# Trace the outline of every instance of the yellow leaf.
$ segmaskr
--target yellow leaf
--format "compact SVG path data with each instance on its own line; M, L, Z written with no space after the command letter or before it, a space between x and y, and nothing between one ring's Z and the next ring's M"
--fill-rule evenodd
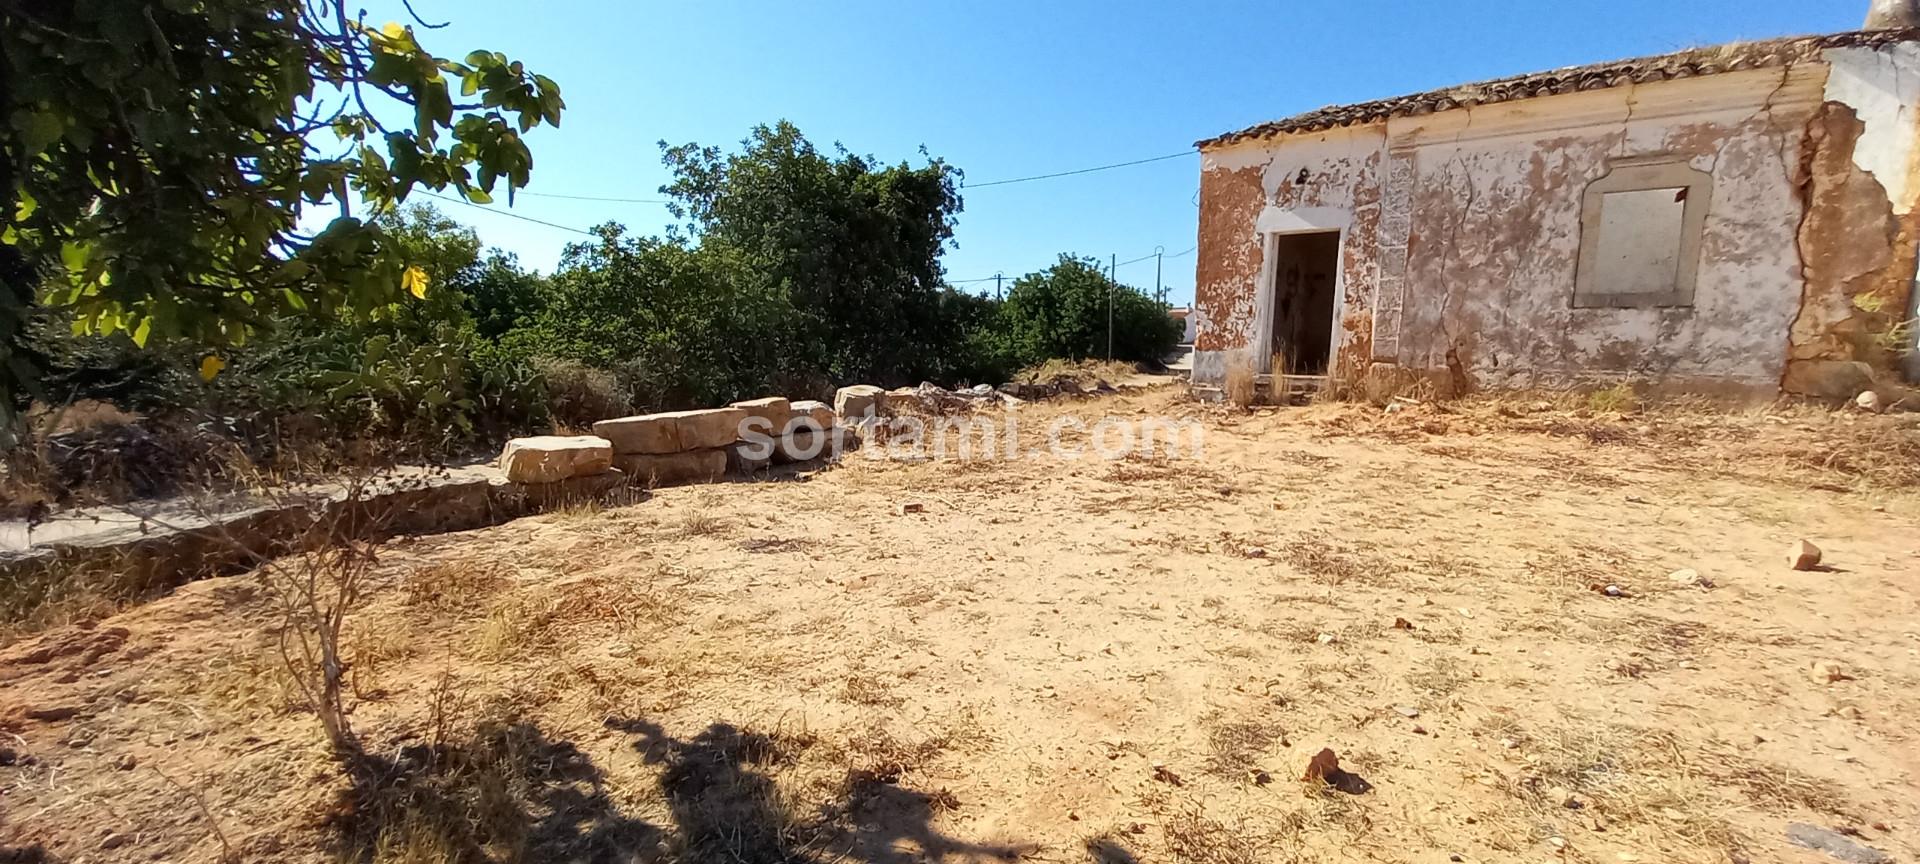
M227 364L216 355L209 354L202 359L198 372L204 381L212 381L224 368Z
M417 266L409 266L403 274L402 287L418 299L425 299L427 293L429 278L425 271Z

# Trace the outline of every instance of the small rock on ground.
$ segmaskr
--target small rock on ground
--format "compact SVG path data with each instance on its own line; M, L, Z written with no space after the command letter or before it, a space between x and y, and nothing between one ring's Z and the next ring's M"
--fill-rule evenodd
M1802 539L1793 545L1788 552L1788 560L1793 569L1800 571L1811 571L1820 565L1823 554L1821 548L1806 540Z
M1790 823L1786 832L1788 840L1799 846L1824 852L1835 859L1853 864L1892 864L1894 859L1877 849L1863 845L1837 832L1804 823Z

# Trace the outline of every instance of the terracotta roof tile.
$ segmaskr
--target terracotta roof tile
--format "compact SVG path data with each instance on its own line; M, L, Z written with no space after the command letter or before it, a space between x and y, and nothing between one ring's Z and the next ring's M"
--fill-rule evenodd
M1324 108L1195 142L1203 150L1248 140L1376 122L1394 117L1414 116L1459 108L1643 83L1750 69L1780 67L1815 59L1828 48L1877 45L1920 40L1920 29L1860 31L1820 36L1806 36L1697 48L1658 56L1569 67L1434 90L1406 96Z

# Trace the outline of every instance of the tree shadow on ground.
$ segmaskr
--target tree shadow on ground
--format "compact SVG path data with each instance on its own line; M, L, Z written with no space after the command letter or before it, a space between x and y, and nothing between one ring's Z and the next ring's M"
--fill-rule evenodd
M649 764L661 764L660 791L670 803L683 847L683 860L698 862L861 862L885 864L932 861L1011 861L1030 850L1015 846L966 842L944 835L931 826L938 811L958 806L949 792L926 793L898 785L907 766L897 763L851 768L831 799L804 813L776 787L770 771L790 763L815 742L808 736L770 736L716 723L690 739L668 737L657 723L641 719L612 719L607 726L634 736L633 746Z
M58 860L38 844L27 846L16 846L0 844L0 864L58 864Z
M816 742L809 736L766 735L716 723L690 739L673 738L651 720L613 719L606 727L633 737L632 746L646 764L658 766L658 791L671 820L659 825L624 812L603 770L571 742L551 739L529 722L483 725L467 740L406 747L393 754L353 756L348 768L351 784L336 824L339 858L348 861L540 862L563 861L585 864L792 864L1010 861L1027 849L963 842L935 831L931 823L939 811L957 805L948 792L924 793L899 785L902 764L850 770L825 803L797 802L775 782L774 773Z
M363 754L349 758L348 773L352 782L339 826L342 858L353 861L385 860L467 862L515 861L644 862L657 860L667 832L659 826L624 815L608 795L604 773L571 742L551 740L535 725L523 723L482 725L469 740L408 747L391 756Z

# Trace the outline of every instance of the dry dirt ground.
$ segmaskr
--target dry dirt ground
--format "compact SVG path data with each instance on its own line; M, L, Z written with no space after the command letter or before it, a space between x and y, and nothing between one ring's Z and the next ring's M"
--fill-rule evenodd
M1169 388L1024 410L1026 438L1056 414L1193 417L1207 424L1203 460L852 461L798 481L669 489L633 506L552 514L479 531L396 542L383 550L372 599L349 619L355 727L369 752L354 781L344 778L279 665L272 598L248 575L199 583L86 628L63 628L0 649L0 860L149 861L281 860L718 862L1833 861L1787 840L1792 822L1838 830L1900 862L1920 859L1920 435L1914 415L1871 417L1806 408L1593 410L1581 399L1472 401L1386 413L1366 405L1320 405L1242 413L1193 403ZM1792 571L1784 551L1803 536L1827 550L1825 571ZM1322 747L1338 752L1337 785L1300 780Z

